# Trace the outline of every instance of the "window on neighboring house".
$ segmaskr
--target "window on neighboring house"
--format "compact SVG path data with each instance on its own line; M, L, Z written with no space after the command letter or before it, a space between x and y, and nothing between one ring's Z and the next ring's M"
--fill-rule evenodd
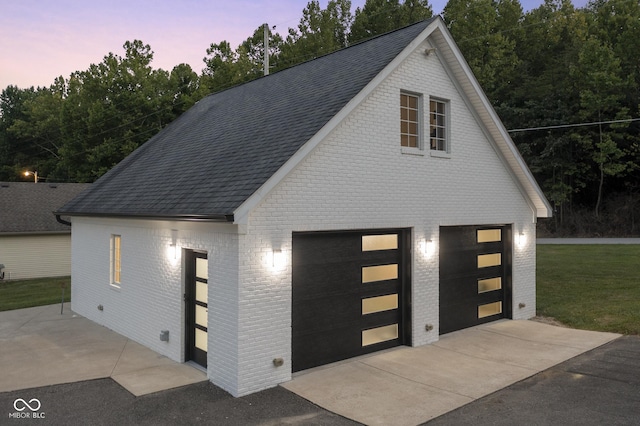
M430 146L431 150L448 152L447 139L447 102L435 99L430 99Z
M402 93L400 94L401 118L401 147L420 148L419 122L419 96Z
M112 235L111 242L111 283L114 285L119 285L121 281L121 235Z

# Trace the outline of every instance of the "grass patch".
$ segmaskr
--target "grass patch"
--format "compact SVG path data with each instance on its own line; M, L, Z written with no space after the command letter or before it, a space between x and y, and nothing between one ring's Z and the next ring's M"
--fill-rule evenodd
M4 281L0 281L0 311L4 311L46 305L60 303L62 298L62 285L65 285L65 302L70 301L70 296L71 292L70 287L71 282L70 277L55 277L53 278L42 278L26 280Z
M570 327L582 329L640 335L640 245L537 245L537 313L542 316L551 317Z

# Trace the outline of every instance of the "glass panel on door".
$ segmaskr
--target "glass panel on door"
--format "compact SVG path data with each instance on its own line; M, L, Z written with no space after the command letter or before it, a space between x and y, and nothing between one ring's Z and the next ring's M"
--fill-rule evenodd
M478 268L483 268L488 267L497 266L501 265L502 261L501 253L494 253L492 254L482 254L477 256L477 264Z
M362 313L363 315L391 310L398 308L398 294L393 294L391 295L380 296L368 298L362 300Z
M196 257L196 277L199 278L206 280L208 279L208 262L207 258L202 258L198 257L197 259Z
M483 305L478 306L478 319L502 313L502 301L491 303Z
M366 283L394 279L398 279L398 264L388 264L390 265L385 265L362 267L362 283Z
M362 333L362 347L391 340L398 338L398 324L389 325L361 331Z
M196 328L195 333L195 347L205 352L207 352L208 345L207 342L207 332Z
M486 229L482 230L477 230L477 243L495 242L499 242L502 240L501 233L501 229Z

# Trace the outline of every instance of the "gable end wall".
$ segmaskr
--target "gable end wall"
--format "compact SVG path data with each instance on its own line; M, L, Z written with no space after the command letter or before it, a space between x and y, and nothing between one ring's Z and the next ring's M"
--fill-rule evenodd
M386 228L411 228L413 241L412 266L412 342L416 346L438 340L438 255L427 258L419 251L420 241L433 240L438 247L439 226L490 224L512 224L515 235L523 231L529 240L523 248L514 248L513 273L513 318L528 318L535 315L535 225L532 221L532 212L512 176L498 156L436 56L427 57L422 53L428 45L423 43L394 71L284 179L275 188L249 216L246 234L240 236L241 261L239 275L240 307L239 343L240 371L238 395L248 394L290 379L291 359L291 232L306 231ZM430 95L450 101L450 158L433 157L427 149L414 155L402 153L399 137L399 97L401 90L423 94L423 123L428 124L427 108ZM272 249L281 249L289 261L284 271L276 272L269 269L269 257ZM285 359L284 366L275 368L271 360L278 357ZM425 332L425 324L435 325L431 332Z

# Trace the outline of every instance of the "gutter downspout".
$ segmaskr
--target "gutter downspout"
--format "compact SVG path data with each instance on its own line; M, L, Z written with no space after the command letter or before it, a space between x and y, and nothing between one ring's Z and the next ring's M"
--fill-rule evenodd
M57 222L58 222L64 225L72 227L72 223L61 218L61 215L57 214L55 214L55 215Z

